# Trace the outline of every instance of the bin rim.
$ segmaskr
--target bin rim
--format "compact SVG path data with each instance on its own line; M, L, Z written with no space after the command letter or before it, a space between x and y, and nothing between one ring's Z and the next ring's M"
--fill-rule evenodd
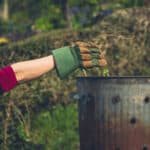
M127 84L136 83L140 83L149 84L150 86L150 76L110 76L106 77L98 76L88 76L86 77L77 77L76 79L78 83L83 81L88 82L94 82L101 81L107 83L120 83Z
M77 81L79 79L150 79L150 76L106 76L108 77L100 76L90 76L82 77L84 76L80 76L76 77Z

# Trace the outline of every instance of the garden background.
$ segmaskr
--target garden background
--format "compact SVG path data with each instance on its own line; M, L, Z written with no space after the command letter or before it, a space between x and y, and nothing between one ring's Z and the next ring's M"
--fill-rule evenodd
M145 76L150 76L150 9L149 0L21 0L0 0L0 67L16 62L45 56L50 54L53 49L68 45L76 41L92 41L100 45L102 49L106 54L108 65L110 75L122 76L126 75ZM47 74L36 80L19 85L10 92L0 96L0 149L6 150L79 150L78 110L77 101L73 101L69 94L76 91L76 77L84 75L82 71L78 69L66 79L60 80L56 74L55 70ZM95 68L87 71L88 76L93 75L103 76L103 68Z

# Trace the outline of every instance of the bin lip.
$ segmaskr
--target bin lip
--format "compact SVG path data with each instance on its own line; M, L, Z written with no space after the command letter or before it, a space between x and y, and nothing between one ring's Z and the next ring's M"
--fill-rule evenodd
M150 79L150 76L106 76L108 77L100 76L90 76L82 77L84 76L80 76L76 77L77 81L79 79Z
M82 83L83 85L85 81L87 84L88 82L96 84L94 83L96 82L100 82L98 81L110 84L114 83L115 84L149 84L150 86L150 76L111 76L107 77L97 76L88 76L86 77L77 77L76 80L78 84Z

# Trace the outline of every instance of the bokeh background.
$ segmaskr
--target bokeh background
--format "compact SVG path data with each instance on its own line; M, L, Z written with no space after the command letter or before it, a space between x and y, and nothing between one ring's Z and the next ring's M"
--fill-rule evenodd
M104 70L108 69L111 76L150 76L150 28L150 0L21 0L0 0L0 67L20 61L27 60L44 56L49 55L53 49L68 45L77 41L92 41L100 45L102 50L106 53L108 64L107 68L94 68L86 71L88 76L105 76ZM79 150L80 145L79 142L78 115L78 110L77 101L72 99L70 94L76 91L76 77L85 75L79 68L66 79L60 80L56 74L55 70L47 74L36 80L19 85L10 92L0 96L0 149L3 150L74 150Z

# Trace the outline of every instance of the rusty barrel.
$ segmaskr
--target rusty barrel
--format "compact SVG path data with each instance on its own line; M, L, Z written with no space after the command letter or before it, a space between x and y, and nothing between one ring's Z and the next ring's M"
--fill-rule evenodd
M150 150L150 77L79 77L77 79L77 83L79 99L78 103L79 113L79 120L80 142L80 150Z

